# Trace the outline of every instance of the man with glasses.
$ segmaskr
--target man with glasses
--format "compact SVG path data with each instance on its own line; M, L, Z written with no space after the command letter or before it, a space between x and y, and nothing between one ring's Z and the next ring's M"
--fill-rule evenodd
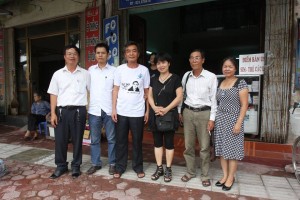
M217 79L216 75L206 70L202 66L205 61L204 51L195 48L190 55L189 60L192 71L186 72L183 77L182 82L185 96L182 104L178 105L179 119L184 125L185 148L184 155L186 162L187 170L185 175L180 179L184 182L188 182L192 178L196 177L195 148L195 142L197 137L200 147L200 161L202 186L207 187L211 185L208 173L210 165L210 132L214 127L214 123L216 112L217 103L216 101ZM183 113L181 107L184 106Z
M55 132L55 163L57 167L54 173L49 177L53 179L57 178L68 171L67 153L69 138L71 135L73 146L73 160L71 164L73 178L77 178L81 174L80 170L80 166L82 163L82 143L86 120L87 90L89 90L90 78L88 71L78 66L80 52L79 48L74 45L69 45L64 48L64 53L65 67L56 71L53 75L47 92L50 94L51 116L51 124L54 128Z

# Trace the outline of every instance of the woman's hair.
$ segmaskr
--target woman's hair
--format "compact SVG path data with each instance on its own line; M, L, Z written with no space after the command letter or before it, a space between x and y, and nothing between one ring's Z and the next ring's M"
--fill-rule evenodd
M172 58L169 54L164 52L162 52L158 53L155 57L154 62L156 66L157 62L162 61L166 61L170 63L171 63L172 59Z
M34 95L34 94L40 97L42 97L42 93L40 91L36 91L32 94Z
M238 66L236 61L234 57L225 57L227 58L223 59L221 67L222 66L223 68L224 63L228 60L232 63L236 70L238 70Z

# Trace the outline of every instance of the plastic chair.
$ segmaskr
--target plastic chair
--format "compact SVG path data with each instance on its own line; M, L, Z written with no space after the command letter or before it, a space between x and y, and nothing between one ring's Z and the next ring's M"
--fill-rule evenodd
M44 129L44 132L45 136L49 134L48 133L47 121L43 121L45 122L40 122L38 125L38 130L41 136L42 132L42 129Z

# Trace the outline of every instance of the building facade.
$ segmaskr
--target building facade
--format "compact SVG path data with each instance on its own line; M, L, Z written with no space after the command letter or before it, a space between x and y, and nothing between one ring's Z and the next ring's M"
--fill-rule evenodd
M0 4L0 10L9 11L0 17L2 27L4 52L3 61L4 74L2 91L3 95L2 108L2 113L6 115L14 114L11 108L18 107L18 114L27 114L30 108L32 92L35 90L46 91L53 72L64 65L61 48L66 44L72 43L81 47L81 53L80 65L87 68L85 56L87 50L86 39L86 8L94 6L99 8L99 39L104 41L103 26L103 19L118 15L118 52L117 63L123 63L122 46L129 40L135 40L140 44L141 50L140 64L148 65L149 52L166 51L173 55L172 71L180 75L189 70L188 59L189 51L196 48L203 48L206 52L205 68L217 74L221 74L220 60L228 56L238 56L244 54L264 53L266 61L264 71L260 103L261 107L259 116L260 126L259 134L248 137L255 140L278 143L287 143L294 138L290 123L290 115L289 110L293 102L300 102L300 91L297 87L296 70L297 66L298 24L299 0L247 0L243 1L233 0L220 1L204 0L176 1L172 0L122 1L99 0L95 1L77 0L67 0L63 1L53 0L33 1L25 0L20 3L13 0L3 0Z

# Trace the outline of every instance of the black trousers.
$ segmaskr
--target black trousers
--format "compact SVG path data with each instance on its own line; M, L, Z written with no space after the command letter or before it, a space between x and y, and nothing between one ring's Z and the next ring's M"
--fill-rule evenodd
M46 121L46 117L43 115L41 115L33 114L32 113L28 115L28 130L31 131L35 131L37 126L40 122L42 122Z
M73 160L71 164L72 169L75 168L79 169L82 162L82 143L86 122L86 116L87 112L85 106L81 106L75 107L67 108L57 107L56 112L58 119L58 124L55 129L55 163L57 166L57 168L64 169L68 167L67 158L67 154L69 137L70 135L72 139L73 149Z
M143 171L143 160L142 145L143 135L144 121L144 117L128 117L119 115L117 116L118 120L118 121L116 125L116 170L121 173L124 173L127 167L128 153L128 140L129 130L131 131L132 139L132 146L133 144L132 152L133 156L132 161L132 167L135 172L138 173Z

